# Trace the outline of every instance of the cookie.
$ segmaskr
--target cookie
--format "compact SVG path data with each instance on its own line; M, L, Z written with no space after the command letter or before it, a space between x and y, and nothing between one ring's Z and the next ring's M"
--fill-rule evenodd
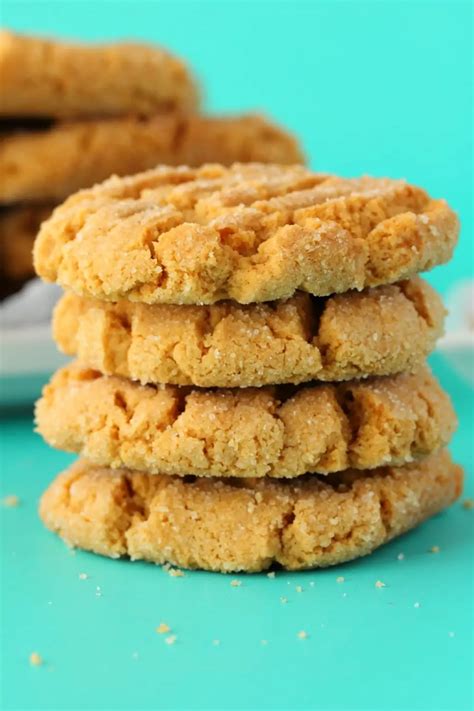
M147 116L161 111L188 111L198 107L198 94L195 80L184 63L161 48L152 45L125 43L89 45L16 34L8 31L0 31L0 115L12 117L85 117L114 116L127 113Z
M374 375L386 375L413 369L421 365L442 333L444 312L440 298L428 284L416 277L406 282L327 298L313 297L301 291L287 300L244 306L229 302L208 306L143 305L124 300L113 303L84 298L70 292L64 295L55 310L53 321L54 337L61 350L69 355L77 355L83 364L107 374L124 376L144 383L167 383L208 387L244 387L291 382L296 383L313 380L337 381Z
M146 303L207 304L230 298L242 304L291 297L297 288L319 296L398 281L450 259L458 234L458 218L443 200L432 200L425 192L402 181L373 178L348 179L315 174L302 167L255 164L235 164L229 168L209 164L197 169L161 167L129 178L114 178L70 197L43 226L35 246L35 267L40 276L86 296L115 301L125 298Z
M429 454L447 444L457 423L449 399L426 368L411 374L344 384L232 390L204 390L166 386L142 386L122 378L112 377L73 364L58 371L44 390L36 411L38 431L53 447L79 453L98 465L115 468L124 467L157 474L221 477L296 477L308 472L324 474L349 468L368 469L387 464L398 465Z
M57 478L41 498L40 515L46 526L60 535L69 544L115 558L126 555L133 559L223 572L238 571L258 572L276 564L291 570L331 566L365 555L448 506L460 496L463 476L461 468L453 464L447 452L443 451L418 463L398 468L386 467L370 472L349 471L323 478L309 475L294 481L250 480L208 480L162 476L151 476L125 470L114 471L96 467L85 461L79 461Z
M227 165L237 161L259 161L284 163L303 163L303 157L296 140L286 132L259 116L208 117L172 114L143 119L133 117L54 124L49 130L26 132L10 132L0 137L0 202L7 203L22 201L59 201L80 188L89 186L114 174L125 175L151 168L158 164L198 166L211 160Z
M20 281L28 279L34 276L33 259L32 253L34 241L42 221L48 218L53 208L49 206L25 206L10 209L0 212L0 273L2 277L14 281Z

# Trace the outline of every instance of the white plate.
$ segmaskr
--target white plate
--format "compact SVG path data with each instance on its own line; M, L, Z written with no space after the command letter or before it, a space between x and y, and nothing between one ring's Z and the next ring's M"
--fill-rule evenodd
M439 341L438 350L459 375L474 385L474 281L466 281L455 287L448 295L446 301L449 314L446 321L446 335Z
M31 404L41 391L41 387L56 368L67 362L67 358L58 352L51 336L51 312L62 290L55 285L41 283L39 279L33 279L25 284L21 290L7 298L0 304L0 405Z
M42 386L56 369L67 362L68 358L58 351L51 337L51 328L49 323L18 328L2 328L0 332L0 406L30 403L39 396Z

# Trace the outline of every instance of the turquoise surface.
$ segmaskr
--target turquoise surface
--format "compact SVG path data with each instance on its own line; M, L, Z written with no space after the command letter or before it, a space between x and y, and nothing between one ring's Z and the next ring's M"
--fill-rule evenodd
M2 413L1 496L14 493L22 499L19 508L1 508L2 709L49 710L229 709L361 711L469 711L473 708L473 513L458 505L366 559L336 569L300 574L237 576L242 586L231 587L231 577L196 572L174 579L153 565L108 560L68 549L41 525L36 515L37 499L48 483L72 458L47 448L32 431L31 412L17 409ZM223 111L262 108L300 134L314 168L350 175L365 173L405 177L448 199L463 218L463 238L453 263L430 274L430 280L444 292L458 279L472 276L471 207L472 181L470 23L471 2L136 2L68 2L3 0L0 7L2 23L20 30L60 34L87 39L127 36L160 41L191 59L206 86L208 108ZM472 391L436 357L433 367L454 399L461 423L451 451L467 472L466 496L474 496L472 477L473 443ZM170 625L178 640L171 647L154 630L161 621ZM41 654L45 664L33 669L27 660L33 650ZM296 637L301 629L309 633L307 640ZM433 544L441 547L438 554L428 553ZM387 587L374 588L378 579Z
M2 709L48 710L223 709L312 709L338 711L471 711L473 704L471 677L472 667L473 535L474 513L459 504L363 560L324 571L288 574L278 571L274 580L262 575L225 576L196 572L175 579L154 565L104 559L81 551L72 552L42 526L36 515L37 499L58 470L72 458L48 448L33 432L29 413L9 412L3 421L1 495L16 494L22 499L19 508L2 508ZM465 466L468 477L465 495L474 495L472 480L472 393L437 360L436 371L453 396L462 424L451 447L455 458ZM154 630L161 621L170 625L178 640L171 647ZM35 650L46 660L42 667L30 667L28 657ZM296 634L303 629L310 636L302 641ZM428 552L434 544L441 548L438 554ZM374 586L378 579L387 585L381 590ZM230 586L234 577L241 581L241 587ZM85 571L88 580L78 578Z

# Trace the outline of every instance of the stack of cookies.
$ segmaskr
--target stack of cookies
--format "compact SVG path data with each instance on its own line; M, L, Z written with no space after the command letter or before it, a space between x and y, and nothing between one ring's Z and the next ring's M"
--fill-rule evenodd
M332 565L366 554L449 505L461 494L462 473L445 450L457 422L450 403L424 362L442 332L444 309L437 294L416 274L449 260L457 239L458 221L446 203L403 181L371 178L347 179L318 174L297 166L238 164L232 166L162 167L124 179L114 178L70 197L42 227L34 249L38 275L67 289L54 317L54 336L60 348L78 359L54 375L37 406L37 428L49 444L84 457L54 481L42 498L40 513L45 524L71 544L102 554L218 571L260 571L276 564L292 570Z
M199 114L198 84L184 63L158 47L128 44L94 45L76 45L2 31L0 35L0 244L3 296L17 290L33 273L31 251L40 223L49 216L54 206L76 190L89 186L114 174L125 175L151 168L160 163L197 165L215 160L228 166L235 161L269 161L287 164L303 162L297 142L289 134L258 116L207 117Z

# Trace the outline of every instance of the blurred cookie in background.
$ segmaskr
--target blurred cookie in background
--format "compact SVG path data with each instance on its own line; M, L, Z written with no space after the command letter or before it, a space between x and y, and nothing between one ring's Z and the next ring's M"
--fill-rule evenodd
M185 62L159 46L140 43L121 42L102 44L86 44L18 34L5 30L0 33L0 73L1 81L0 116L73 118L122 115L132 112L145 117L163 111L195 111L199 105L198 84Z
M229 165L235 162L261 162L287 164L302 163L304 159L297 140L285 130L258 115L210 116L168 114L144 118L129 116L121 118L52 123L49 127L27 129L25 124L11 125L0 136L0 173L3 177L0 186L0 203L60 201L76 190L93 185L114 174L123 176L152 168L159 164L199 166L203 163L214 162Z
M32 261L32 250L35 238L42 221L48 218L52 211L52 206L37 205L21 206L10 208L3 208L0 212L0 262L1 294L2 298L15 291L27 280L35 276Z

